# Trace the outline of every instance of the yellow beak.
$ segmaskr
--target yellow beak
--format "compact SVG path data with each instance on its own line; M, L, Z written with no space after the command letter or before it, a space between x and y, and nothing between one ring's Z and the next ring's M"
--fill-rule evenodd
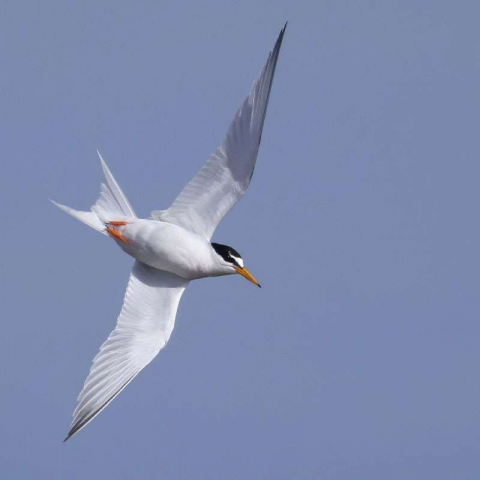
M244 267L235 267L238 274L239 274L248 280L255 285L261 288L261 286L259 283L251 273Z

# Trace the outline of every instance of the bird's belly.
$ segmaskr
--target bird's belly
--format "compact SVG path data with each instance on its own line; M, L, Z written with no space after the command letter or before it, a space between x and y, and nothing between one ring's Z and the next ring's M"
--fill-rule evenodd
M184 278L191 279L201 278L210 275L209 270L210 259L209 244L205 239L176 225L158 221L140 219L119 228L120 233L128 243L116 241L124 251L138 260L153 267L173 273Z

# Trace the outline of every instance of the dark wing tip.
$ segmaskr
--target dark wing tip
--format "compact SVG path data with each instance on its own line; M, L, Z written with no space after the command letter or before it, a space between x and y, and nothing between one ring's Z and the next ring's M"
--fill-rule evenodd
M276 52L278 57L278 55L283 39L288 23L288 21L287 21L284 26L281 30L275 45L273 50L274 54Z
M66 437L63 441L63 443L67 442L78 430L78 429L74 427L72 428L71 428Z
M71 429L68 433L67 437L63 440L63 444L67 441L89 422L94 417L91 417L76 423Z
M112 395L99 407L97 408L91 413L87 415L80 420L76 421L66 437L63 441L64 444L68 440L80 430L93 420L102 410L112 402L116 397L135 377L139 372L135 372L134 374L130 376L128 380Z

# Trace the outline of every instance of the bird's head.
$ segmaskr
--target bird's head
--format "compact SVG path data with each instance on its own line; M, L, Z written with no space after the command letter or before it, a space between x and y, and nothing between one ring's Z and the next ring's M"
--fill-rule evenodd
M244 263L242 257L236 250L231 247L224 245L216 243L211 243L212 247L216 253L220 257L218 260L222 263L222 267L225 268L225 273L238 273L258 287L262 287L259 283L251 273L244 267Z

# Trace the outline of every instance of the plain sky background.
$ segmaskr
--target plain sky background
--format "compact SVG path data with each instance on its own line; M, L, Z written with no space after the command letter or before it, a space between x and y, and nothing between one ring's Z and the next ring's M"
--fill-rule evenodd
M480 326L479 322L480 234L478 207L480 203L480 65L479 2L411 1L140 2L2 1L0 15L1 286L2 290L0 470L3 479L333 479L478 479L480 474ZM48 198L85 210L96 200L102 176L96 153L98 147L140 216L148 216L151 209L165 208L219 144L237 108L249 90L286 19L289 23L277 70L256 171L248 193L217 230L214 240L237 248L264 287L260 291L237 275L191 283L181 302L176 327L165 351L91 424L66 444L62 443L93 356L116 323L132 261L111 242L49 204Z

